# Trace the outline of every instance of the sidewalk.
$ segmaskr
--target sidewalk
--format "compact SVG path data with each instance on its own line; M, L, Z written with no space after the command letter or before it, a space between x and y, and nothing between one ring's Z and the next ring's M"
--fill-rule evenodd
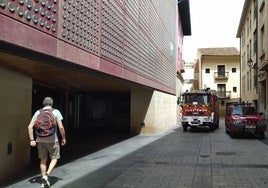
M202 129L195 131L183 132L181 127L157 135L149 136L140 135L129 139L69 163L56 168L50 179L52 187L65 187L116 188L176 188L185 187L208 188L213 187L217 188L222 187L235 188L246 187L261 188L268 187L268 146L256 138L246 137L231 139L229 135L225 134L224 125L224 119L220 120L220 128L212 132L207 129ZM8 187L40 187L40 179L39 174L11 185Z
M72 182L73 182L87 174L91 173L129 154L162 137L168 134L174 130L171 130L166 132L151 136L139 135L106 148L92 154L86 156L74 161L56 168L54 169L53 174L50 178L51 183L52 187L63 187L67 185ZM23 188L40 187L40 175L38 170L37 174L32 177L25 179L21 181L5 187L13 188L18 187Z

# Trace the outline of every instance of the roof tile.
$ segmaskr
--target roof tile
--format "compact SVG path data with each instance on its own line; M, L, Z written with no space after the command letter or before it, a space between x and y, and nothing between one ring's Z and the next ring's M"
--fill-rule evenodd
M214 56L219 55L223 56L227 56L240 55L240 52L234 47L225 47L221 48L199 48L198 51L203 55L207 55Z

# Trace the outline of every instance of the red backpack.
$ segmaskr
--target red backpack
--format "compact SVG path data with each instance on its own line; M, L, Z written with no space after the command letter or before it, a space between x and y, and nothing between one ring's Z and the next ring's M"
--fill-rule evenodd
M40 113L37 117L35 125L36 131L36 135L39 137L45 137L50 136L54 134L55 134L57 127L56 119L53 113L51 112L55 109L51 108L49 109L39 109Z

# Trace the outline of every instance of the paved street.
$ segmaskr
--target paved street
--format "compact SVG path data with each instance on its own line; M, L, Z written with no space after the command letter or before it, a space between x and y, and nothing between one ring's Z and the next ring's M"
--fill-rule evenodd
M56 168L50 179L53 187L61 187L118 188L178 188L182 187L205 188L215 188L224 187L233 188L237 187L268 188L268 151L267 138L263 141L253 137L241 137L233 139L225 133L224 126L224 119L220 120L220 128L212 132L206 129L193 131L183 132L181 127L153 136L137 136L106 148L97 152ZM40 178L38 173L36 175L15 183L7 187L40 187Z

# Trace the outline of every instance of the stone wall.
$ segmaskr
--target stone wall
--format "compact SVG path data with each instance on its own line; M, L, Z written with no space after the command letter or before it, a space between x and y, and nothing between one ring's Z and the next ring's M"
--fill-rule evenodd
M145 91L132 91L131 94L131 132L138 134L156 134L167 130L176 127L178 122L178 111L177 98L176 96L157 91L149 91L143 90Z

